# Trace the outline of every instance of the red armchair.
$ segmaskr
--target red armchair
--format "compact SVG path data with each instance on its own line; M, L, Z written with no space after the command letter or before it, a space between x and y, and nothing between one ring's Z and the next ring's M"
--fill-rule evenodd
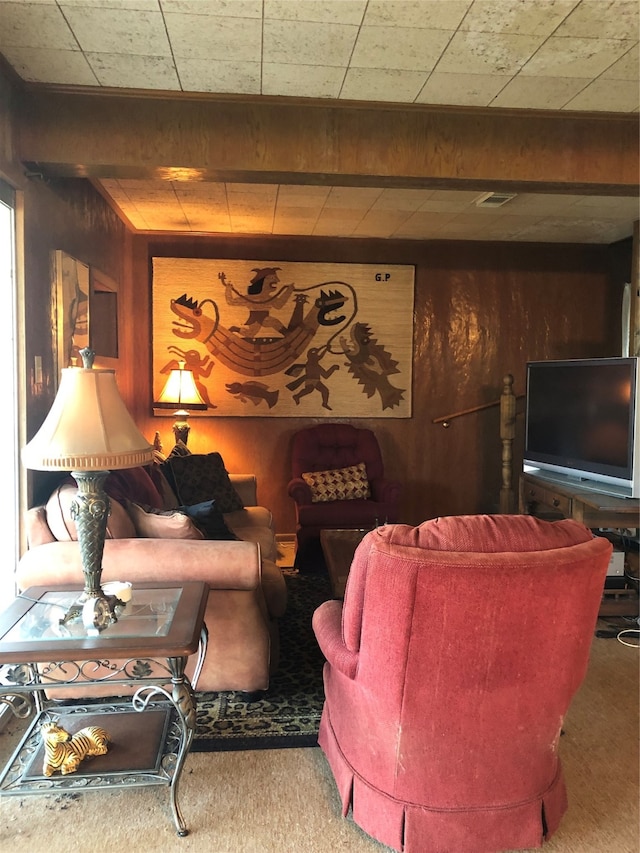
M360 429L348 424L327 423L303 429L294 435L292 445L292 478L288 485L288 493L295 503L297 527L297 565L304 566L305 559L313 559L313 548L318 548L320 530L324 528L372 528L378 524L397 521L401 486L399 482L385 479L383 462L378 442L373 432L368 429ZM303 473L309 473L346 468L364 462L371 493L370 499L337 500L314 502L311 488L302 477Z
M343 601L327 601L314 612L313 627L327 662L324 669L325 701L318 739L333 772L346 816L351 805L355 822L385 845L406 853L471 853L539 847L556 830L568 804L558 749L563 718L585 672L612 545L572 520L549 522L526 516L461 516L435 519L414 528L397 524L369 532L356 552Z

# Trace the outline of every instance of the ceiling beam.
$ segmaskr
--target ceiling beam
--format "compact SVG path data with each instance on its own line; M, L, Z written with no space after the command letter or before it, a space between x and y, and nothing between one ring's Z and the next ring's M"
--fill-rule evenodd
M144 95L116 91L72 91L40 86L26 88L16 100L16 156L31 168L50 175L98 178L157 178L169 180L228 180L246 182L481 189L635 195L640 181L638 120L636 115L559 113L317 101L267 97Z

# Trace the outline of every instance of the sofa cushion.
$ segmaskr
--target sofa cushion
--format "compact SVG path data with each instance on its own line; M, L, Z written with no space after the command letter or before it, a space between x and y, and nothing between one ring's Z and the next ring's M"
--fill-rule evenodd
M191 454L184 456L169 457L163 467L167 467L172 476L167 479L175 483L174 489L181 504L190 506L210 500L215 500L217 508L223 513L231 512L243 508L242 501L231 483L222 458L218 451L206 454Z
M302 478L312 490L312 503L358 499L370 499L371 493L365 463L361 463L343 468L323 471L302 473Z
M153 482L149 474L144 467L133 468L111 471L105 482L105 490L109 496L124 505L127 500L157 508L163 508L163 499Z
M54 490L46 504L46 519L50 530L58 541L78 541L76 525L71 516L71 505L75 500L78 490L75 482L65 481ZM106 538L115 539L136 537L136 533L133 523L123 506L116 499L110 498L110 511L107 521Z
M130 501L127 505L127 509L135 527L138 537L143 538L200 540L205 538L204 534L187 514L179 510L161 510L154 508L140 505Z
M157 490L162 497L162 509L174 509L180 504L174 490L165 473L167 470L162 463L155 462L148 466L146 469Z
M209 500L190 506L180 506L178 509L186 514L197 526L203 533L206 539L213 540L236 540L239 538L227 525L223 515L217 507L215 500Z

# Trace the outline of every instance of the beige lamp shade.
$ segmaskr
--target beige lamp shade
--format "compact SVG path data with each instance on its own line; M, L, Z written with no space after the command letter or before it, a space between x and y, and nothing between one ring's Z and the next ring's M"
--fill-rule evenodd
M179 368L171 371L166 383L158 400L155 405L160 408L204 410L208 407L197 390L192 372L184 368L185 362L180 360Z
M41 470L97 471L138 467L153 460L153 448L139 431L121 398L115 379L115 371L108 369L69 367L62 370L61 382L51 410L38 432L22 451L22 461L27 468Z

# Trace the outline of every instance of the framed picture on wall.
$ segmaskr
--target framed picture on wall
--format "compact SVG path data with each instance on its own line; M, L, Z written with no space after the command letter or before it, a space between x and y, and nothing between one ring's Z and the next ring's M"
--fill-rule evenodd
M53 254L53 285L54 321L57 369L56 377L59 382L61 368L83 364L79 351L89 345L90 275L89 266L61 250L56 250Z
M329 263L256 260L153 257L152 266L153 400L159 400L170 372L182 365L190 372L206 409L201 416L409 418L412 410L413 321L415 267L408 265Z
M116 282L95 268L91 268L90 277L91 288L90 301L91 308L90 341L91 348L96 352L95 366L116 368L119 355L118 326L118 286Z

